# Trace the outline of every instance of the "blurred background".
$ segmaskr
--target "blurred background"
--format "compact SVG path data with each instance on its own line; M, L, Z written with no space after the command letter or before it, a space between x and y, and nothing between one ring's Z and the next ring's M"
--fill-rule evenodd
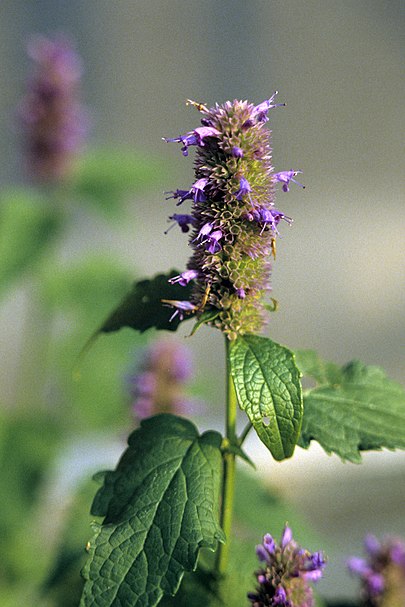
M174 230L163 235L174 201L165 201L164 190L188 189L192 182L192 158L183 158L177 145L167 146L160 138L183 134L198 125L198 113L184 103L187 98L210 104L236 98L259 103L278 89L278 100L288 106L270 112L275 170L302 169L306 188L278 194L277 206L295 221L291 228L284 226L273 271L273 295L280 303L267 332L271 338L292 348L314 348L325 358L342 363L355 358L384 367L393 379L404 382L405 307L403 165L401 126L403 122L403 2L394 0L220 1L151 0L79 2L3 0L0 7L0 151L0 182L2 190L27 182L22 166L21 136L14 117L31 67L25 48L30 34L64 32L74 41L83 62L82 98L91 117L89 148L130 149L136 178L120 193L120 212L109 209L108 195L101 213L77 202L44 274L27 273L10 284L0 304L1 391L3 411L28 410L41 365L30 369L29 361L44 356L46 396L63 414L67 431L63 448L55 444L43 497L50 508L64 507L61 495L88 472L113 465L121 449L128 412L123 378L146 339L127 330L99 340L79 365L81 378L72 388L71 371L82 346L108 312L119 301L131 280L174 268L184 269L188 256L187 239ZM328 546L331 565L321 588L325 595L351 595L354 587L344 573L344 555L359 553L363 533L404 533L405 497L405 457L403 453L366 454L362 467L342 463L313 446L306 453L299 448L293 460L276 465L251 437L248 450L259 462L259 473L298 508ZM223 347L219 334L204 328L186 343L194 353L196 372L195 393L208 404L210 421L221 427ZM32 295L39 280L44 285L48 304L52 309L52 332L60 339L53 349L42 343L45 311L32 310ZM15 576L27 574L29 565L13 570ZM44 526L44 512L38 507L35 514ZM61 378L57 387L52 380L57 372ZM20 443L31 449L23 435Z

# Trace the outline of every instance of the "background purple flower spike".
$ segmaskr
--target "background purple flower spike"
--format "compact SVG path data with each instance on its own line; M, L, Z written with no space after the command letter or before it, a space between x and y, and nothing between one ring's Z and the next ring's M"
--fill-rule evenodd
M71 171L73 162L82 147L88 130L89 122L88 117L79 99L79 86L82 69L80 59L67 39L61 36L53 38L37 37L31 40L28 45L28 54L35 63L33 75L27 85L27 91L20 104L18 113L20 121L27 167L32 178L38 181L56 181L67 177Z
M301 548L293 538L292 529L286 525L282 533L280 543L276 542L270 534L266 534L263 538L263 543L256 547L256 553L262 566L255 572L257 583L256 591L248 593L247 597L253 607L315 607L315 601L310 583L318 581L322 576L326 561L322 552L311 553Z
M361 586L361 597L367 607L401 607L405 605L405 542L399 538L393 537L386 537L380 542L375 536L368 534L365 539L364 543L366 558L354 557L348 558L347 565L350 572L359 577Z
M189 415L197 411L199 407L197 401L187 397L186 392L186 382L191 378L193 371L192 357L189 348L172 340L161 339L155 342L144 351L138 370L127 378L127 383L132 401L132 412L137 421L158 413L165 412L181 415Z

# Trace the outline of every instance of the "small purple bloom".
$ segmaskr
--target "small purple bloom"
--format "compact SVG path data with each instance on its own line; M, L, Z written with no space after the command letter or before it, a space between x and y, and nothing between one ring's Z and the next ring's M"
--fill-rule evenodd
M178 203L177 201L177 206L178 206L188 199L192 199L193 195L191 191L190 190L186 190L176 189L178 190L165 192L167 194L171 194L165 198L168 200L172 198L175 199L179 199Z
M282 607L286 607L290 604L287 600L287 595L285 589L281 586L279 586L274 594L273 605Z
M250 193L252 190L250 185L248 181L243 175L240 179L240 185L239 189L236 193L235 196L237 200L242 200L243 196Z
M220 246L219 241L223 236L223 234L221 230L216 230L208 234L207 238L208 242L208 247L207 245L206 249L209 253L214 254L220 250L221 248L221 244Z
M259 122L267 122L268 118L267 114L269 110L278 107L283 107L287 104L283 103L279 103L275 104L273 102L275 98L279 91L275 91L272 96L268 99L259 104L260 105L255 106L252 112L252 118Z
M285 548L289 542L291 542L293 536L291 528L288 526L286 524L283 530L281 538L281 542L280 544L282 548Z
M246 295L245 289L241 288L238 288L236 291L236 293L239 299L245 299Z
M378 539L372 534L367 534L364 540L364 546L367 553L371 556L378 554L378 553L381 549L381 545Z
M166 305L176 308L175 311L170 318L169 321L170 322L178 315L181 322L184 318L184 315L190 313L195 312L196 308L194 304L189 301L174 300L170 300L162 299L161 301Z
M204 189L208 183L208 179L206 178L202 178L198 180L191 186L190 192L192 192L194 196L194 202L203 202L207 200L207 198L204 192Z
M303 188L305 188L305 186L293 178L298 174L303 172L300 170L287 170L289 171L284 171L273 174L272 178L275 181L281 182L283 184L282 188L284 192L289 192L289 187L290 181L298 185Z
M389 553L390 557L394 563L404 568L405 571L405 544L399 540L393 539L390 548Z
M189 132L185 135L174 138L163 138L164 141L169 142L178 142L183 144L183 147L181 149L184 156L188 156L188 147L196 145L203 147L205 144L204 139L207 137L216 137L221 133L213 127L207 126L197 127L194 131Z
M203 224L199 231L197 237L193 240L196 241L201 240L201 244L207 241L203 238L208 235L213 229L213 224L209 222L204 224Z
M186 233L190 230L189 226L194 224L194 219L192 215L186 214L174 214L168 218L173 224L163 233L167 234L177 223L181 229L182 233Z
M263 544L269 554L273 554L275 550L276 544L273 538L270 534L266 534L263 538Z
M361 575L361 576L369 574L370 568L365 559L358 557L352 557L347 560L347 566L350 572Z
M379 596L383 592L385 587L384 578L381 574L377 573L371 573L367 578L367 585L371 596Z
M268 209L264 207L259 207L251 212L247 217L250 221L254 220L263 225L261 232L262 233L266 228L270 228L274 234L279 234L277 227L280 221L283 220L287 222L290 226L292 224L293 220L278 210L273 208Z
M244 154L243 150L239 147L238 146L234 146L231 151L231 155L236 158L243 158Z
M269 557L268 553L264 546L261 544L260 544L256 546L256 554L259 560L263 562L266 562Z
M179 275L169 279L169 283L172 284L178 283L181 286L186 286L190 281L195 279L198 275L198 271L190 269L183 272Z

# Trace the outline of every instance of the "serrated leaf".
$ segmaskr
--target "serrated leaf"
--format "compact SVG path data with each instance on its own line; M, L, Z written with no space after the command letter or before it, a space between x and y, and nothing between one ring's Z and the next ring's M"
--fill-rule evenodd
M14 280L23 272L33 267L57 232L60 225L60 221L56 210L48 207L40 197L28 190L16 189L0 193L0 288L2 289Z
M183 287L177 283L173 284L168 283L168 279L179 274L178 270L173 270L167 274L158 274L154 278L135 282L131 290L103 324L99 331L106 333L116 331L124 327L129 327L141 332L154 328L161 330L176 331L181 321L179 315L170 320L173 314L173 309L162 303L162 299L171 300L188 300L191 294L191 283Z
M341 459L357 463L361 461L360 451L371 449L378 450L382 448L395 449L405 449L405 392L399 384L387 378L383 370L374 366L367 366L355 360L342 368L339 373L334 373L332 384L322 385L304 393L304 414L302 430L299 445L307 448L312 440L318 441L327 453L336 453Z
M300 374L294 362L294 356L291 351L267 338L253 335L248 335L239 337L230 344L230 361L232 375L240 407L246 412L259 437L271 452L275 460L282 460L292 455L299 436L303 409L300 378Z
M222 438L217 432L206 432L200 436L192 422L167 414L162 414L143 421L141 427L130 436L129 445L115 471L106 474L103 488L99 490L92 508L92 514L106 517L90 544L90 558L83 571L86 581L80 607L105 607L127 605L133 607L155 607L164 594L173 594L177 591L184 572L195 569L199 548L204 547L215 549L218 541L225 541L218 522L218 506L222 460L220 448Z

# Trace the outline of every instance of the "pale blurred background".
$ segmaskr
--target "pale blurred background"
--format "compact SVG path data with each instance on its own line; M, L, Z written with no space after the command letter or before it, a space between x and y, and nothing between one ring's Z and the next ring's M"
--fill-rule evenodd
M85 64L84 99L93 114L92 142L114 141L166 159L173 172L164 189L188 188L192 181L192 158L184 159L176 145L164 145L161 136L175 137L197 126L199 114L184 104L187 98L212 104L237 97L259 103L277 90L287 107L271 111L275 170L302 168L306 190L292 187L289 194L279 193L276 205L295 219L291 229L284 225L273 274L273 295L279 302L279 311L272 316L268 333L273 339L294 348L315 348L326 358L342 363L354 358L385 367L390 377L404 383L405 307L405 267L403 155L403 62L404 4L395 0L285 0L281 1L211 0L122 0L118 1L2 0L0 7L0 147L1 151L0 180L2 186L22 178L13 113L21 94L29 64L24 49L29 34L65 32L73 38ZM343 555L358 552L365 531L405 533L405 454L368 454L362 467L342 464L314 447L282 465L274 464L252 440L250 451L260 456L260 472L300 506L318 531L337 547L322 589L327 593L351 592L342 563ZM165 237L166 219L175 207L158 188L129 203L132 220L113 239L106 224L80 218L65 245L65 257L79 256L84 252L110 250L120 255L136 276L146 276L173 267L184 268L188 256L187 241L173 230ZM4 363L1 387L6 400L12 392L10 384L19 354L19 331L25 305L17 289L6 299L1 310L1 353ZM194 349L201 384L205 375L209 376L204 396L214 407L222 405L222 384L217 372L223 365L223 348L219 334L206 329L187 342Z

